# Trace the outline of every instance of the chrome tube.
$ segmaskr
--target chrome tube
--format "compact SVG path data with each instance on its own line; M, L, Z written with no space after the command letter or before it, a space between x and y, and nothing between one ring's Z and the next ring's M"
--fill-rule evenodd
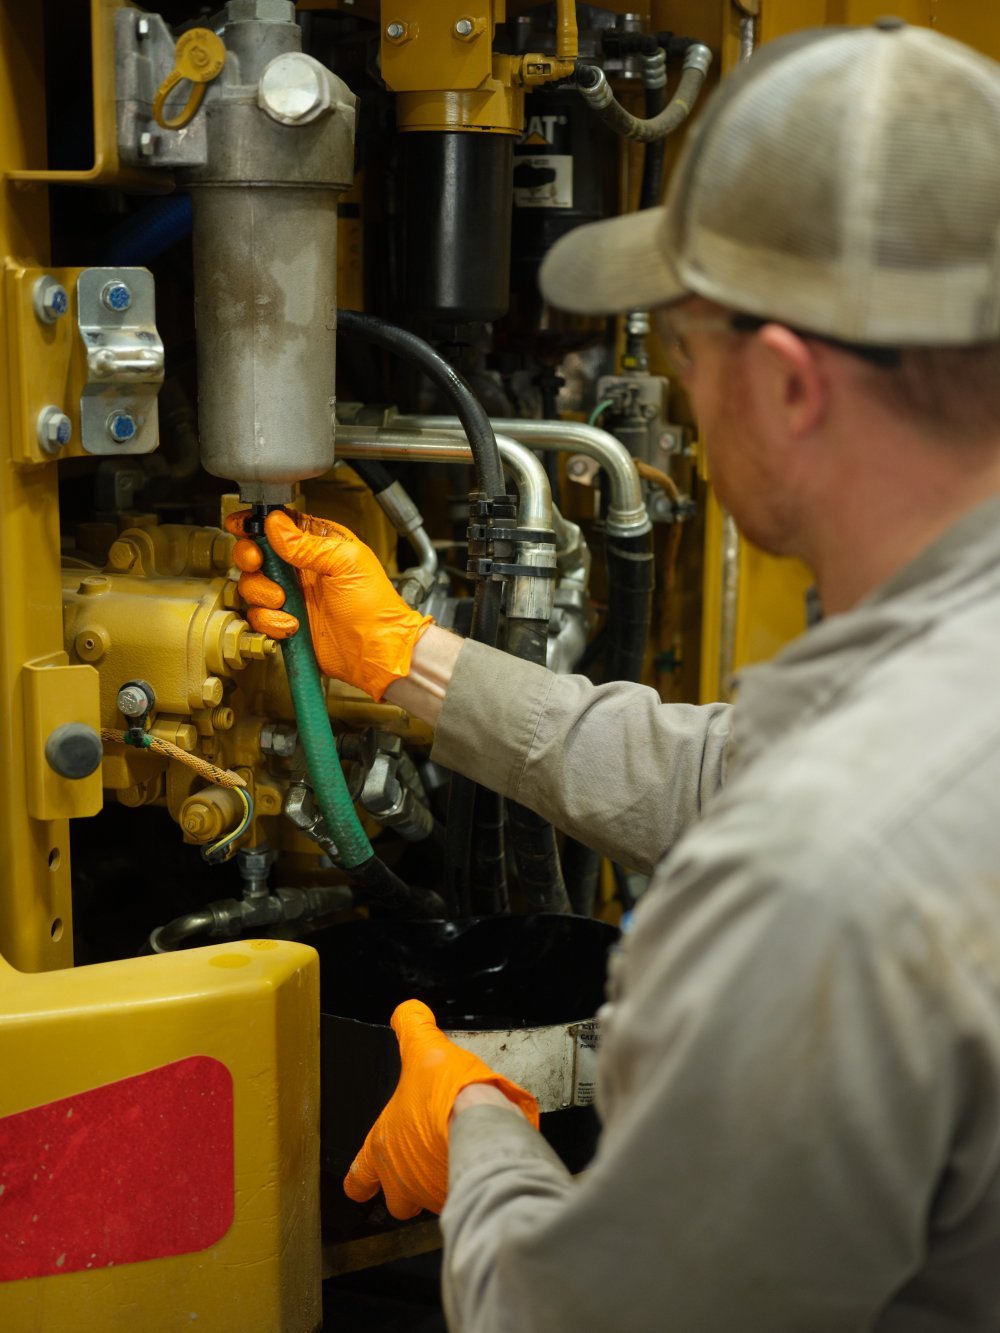
M352 458L388 461L472 463L472 454L456 418L440 418L455 424L447 428L437 426L397 428L398 417L391 429L359 426L351 423L339 423L337 430L338 457L347 461ZM551 491L544 468L532 451L505 434L497 434L497 441L503 465L518 487L518 521L521 526L550 529L553 523Z
M494 418L493 428L514 440L540 450L582 453L597 460L609 476L610 500L606 524L610 535L634 537L650 531L651 525L643 500L641 484L631 456L619 440L608 432L580 422ZM399 415L392 418L392 430L449 432L459 429L457 418L443 416Z

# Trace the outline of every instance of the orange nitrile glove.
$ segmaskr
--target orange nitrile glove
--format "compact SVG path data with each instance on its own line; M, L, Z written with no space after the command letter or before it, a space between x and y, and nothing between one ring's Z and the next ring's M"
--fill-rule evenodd
M274 510L265 519L265 533L275 553L297 569L321 672L358 687L379 701L389 685L409 672L414 645L433 619L410 608L397 594L374 553L349 530L332 521ZM247 618L254 629L280 641L299 629L295 617L281 610L285 597L279 586L260 571L264 556L256 542L244 535L244 522L252 511L246 510L229 515L224 526L238 537L232 560L243 572L237 587L249 607Z
M445 1204L448 1178L448 1125L455 1098L464 1087L482 1082L493 1085L513 1102L537 1130L539 1123L538 1103L532 1094L491 1070L479 1057L455 1045L438 1028L432 1011L421 1001L409 1000L397 1006L390 1021L400 1043L401 1073L395 1092L370 1131L343 1183L346 1194L356 1202L366 1202L382 1187L390 1213L400 1220L414 1217L423 1207L439 1213Z

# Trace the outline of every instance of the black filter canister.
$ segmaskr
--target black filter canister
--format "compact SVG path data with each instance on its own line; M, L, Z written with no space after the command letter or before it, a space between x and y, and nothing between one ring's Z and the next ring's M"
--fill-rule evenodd
M408 312L419 319L456 325L491 321L504 315L509 303L513 136L483 132L407 132L401 135L400 149L404 189L404 298Z
M536 92L526 98L525 131L514 146L513 187L515 261L518 268L537 268L548 249L565 233L584 223L599 219L603 215L602 142L607 136L601 124L576 92Z

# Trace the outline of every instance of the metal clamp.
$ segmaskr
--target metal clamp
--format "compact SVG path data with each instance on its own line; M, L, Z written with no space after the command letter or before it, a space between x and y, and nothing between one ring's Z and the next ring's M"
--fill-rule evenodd
M80 274L77 285L78 324L87 355L87 380L81 396L81 438L84 450L92 454L141 454L151 452L158 443L156 396L164 377L164 349L154 324L154 290L152 274L141 268L90 268Z

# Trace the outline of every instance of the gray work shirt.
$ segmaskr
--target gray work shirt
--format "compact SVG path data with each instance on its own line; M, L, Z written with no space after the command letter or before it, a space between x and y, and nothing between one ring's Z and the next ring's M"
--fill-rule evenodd
M446 1307L452 1328L467 1333L659 1333L846 1333L951 1333L1000 1329L1000 499L979 507L862 604L815 627L771 663L746 671L735 708L662 705L652 690L621 683L602 687L505 659L472 642L463 646L437 731L434 759L493 785L614 858L655 876L610 971L598 1076L603 1133L593 1166L574 1181L528 1123L499 1107L473 1107L458 1118L451 1134L450 1193L444 1213Z

